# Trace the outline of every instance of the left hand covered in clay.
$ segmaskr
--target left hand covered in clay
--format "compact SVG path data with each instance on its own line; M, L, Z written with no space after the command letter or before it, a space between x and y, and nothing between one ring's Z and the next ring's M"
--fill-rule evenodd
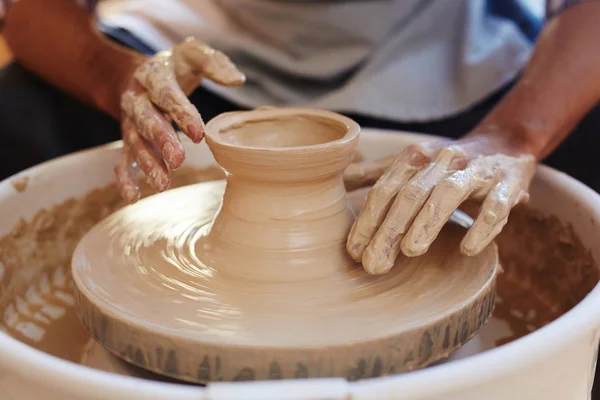
M409 146L400 153L375 162L352 164L346 171L344 177L348 190L370 184L380 176L370 191L366 202L352 228L348 238L347 249L352 258L362 263L366 271L371 274L385 274L392 268L400 252L407 256L419 256L426 252L454 211L465 201L470 199L483 201L479 214L461 242L461 253L471 256L479 253L498 235L507 221L511 209L517 204L527 202L529 198L528 189L536 168L536 159L533 155L516 153L510 146L481 135L454 141L445 140Z

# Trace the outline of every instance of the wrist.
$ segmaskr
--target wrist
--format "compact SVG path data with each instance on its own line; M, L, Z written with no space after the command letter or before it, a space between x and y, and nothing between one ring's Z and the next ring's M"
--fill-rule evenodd
M105 77L99 81L97 89L94 95L94 100L98 108L117 119L120 119L120 108L121 96L129 85L135 71L147 58L143 55L134 51L127 49L109 42L110 49L105 48L100 51L98 55L98 65L107 65Z
M488 141L493 148L498 152L513 156L528 154L534 155L539 161L543 156L543 152L547 145L547 136L543 125L530 120L509 120L503 119L499 121L492 118L486 118L474 129L466 135L466 138L477 138Z
M504 97L496 106L475 128L470 135L474 136L483 135L494 140L502 147L504 152L513 154L533 154L539 162L546 156L546 150L554 137L565 128L566 114L568 114L566 108L556 101L548 103L541 100L546 99L546 95L536 90L539 84L532 86L528 80L522 78Z

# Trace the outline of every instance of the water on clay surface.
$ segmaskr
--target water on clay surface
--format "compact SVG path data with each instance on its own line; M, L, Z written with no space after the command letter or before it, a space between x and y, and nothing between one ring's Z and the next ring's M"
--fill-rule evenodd
M85 199L80 201L78 209L68 202L54 210L46 211L43 224L35 218L30 224L24 223L0 240L0 329L15 338L35 348L64 359L102 370L150 379L165 379L129 365L113 356L92 340L78 320L74 309L73 284L70 276L69 255L79 239L87 229L121 205L115 187L109 187L100 193L103 199L96 193L86 209ZM523 207L515 210L498 241L504 273L499 276L496 308L491 319L475 338L453 354L447 362L473 355L514 340L545 325L563 314L580 301L595 286L599 278L594 261L570 228L562 225L556 218L541 215L535 211ZM42 262L20 285L15 282L20 263L33 263L35 251L30 248L42 249L46 246L57 246L59 242L64 248L60 256L50 257L52 261ZM173 187L221 178L220 171L184 171L174 178ZM58 226L64 219L59 217L59 212L69 212L70 217L79 219L80 231L71 226ZM352 194L352 199L360 203L367 192L363 191ZM97 206L98 201L110 204L100 213ZM48 222L47 216L57 214ZM81 211L89 209L89 216ZM37 241L32 247L31 240Z

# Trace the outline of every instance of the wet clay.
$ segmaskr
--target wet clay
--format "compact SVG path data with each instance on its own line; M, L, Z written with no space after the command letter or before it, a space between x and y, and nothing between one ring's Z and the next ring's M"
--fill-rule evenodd
M21 176L23 177L16 178L11 181L11 183L14 189L18 192L23 192L26 190L29 183L29 177L25 176Z
M346 254L345 241L355 216L347 197L341 174L354 157L359 128L353 121L331 112L298 109L273 109L226 114L213 119L207 126L207 143L218 163L227 171L227 181L194 185L153 196L112 214L87 233L75 250L72 263L79 317L95 339L114 354L140 367L178 379L195 382L339 376L351 380L413 370L445 358L479 331L491 314L494 305L495 281L499 268L495 244L473 258L459 254L460 226L449 225L427 255L399 260L399 265L388 276L372 277Z
M498 294L495 315L509 323L513 334L498 340L498 345L512 341L549 323L562 315L582 300L596 285L600 278L600 273L590 251L585 248L571 227L565 226L555 216L546 216L535 210L529 210L524 206L518 206L511 214L510 221L496 240L504 272L498 282Z
M0 329L17 339L35 348L61 358L81 363L101 370L148 379L165 379L133 366L113 356L93 341L78 320L69 300L64 301L65 296L53 292L70 292L72 283L69 264L75 245L87 230L110 213L123 205L116 187L112 185L106 188L92 191L81 198L70 199L47 210L42 210L29 221L21 221L11 232L0 238ZM497 345L512 341L552 321L569 310L589 293L599 280L597 265L572 229L554 217L541 214L524 206L519 206L511 214L511 218L498 239L501 261L505 271L497 278L497 299L492 320L483 330L492 329L500 323L511 329L497 341ZM223 177L223 172L219 168L197 169L183 167L173 173L173 188ZM43 295L51 305L65 310L59 318L33 318L28 292L42 292L41 287L47 288L49 283L51 295ZM365 190L349 195L355 209L359 210L366 195ZM216 369L216 364L206 363L203 370ZM150 188L142 184L144 196L152 193ZM16 327L20 323L31 324L24 329Z

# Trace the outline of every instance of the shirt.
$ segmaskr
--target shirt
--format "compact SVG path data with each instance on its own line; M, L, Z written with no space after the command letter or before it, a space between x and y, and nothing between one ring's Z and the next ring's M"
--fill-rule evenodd
M158 51L168 48L188 36L194 36L225 52L247 76L247 83L241 88L225 88L204 81L206 88L239 105L250 108L266 105L316 107L405 122L428 121L451 116L465 110L515 78L529 58L532 45L513 21L490 13L486 0L105 0L96 9L99 20L110 26L125 29ZM547 0L547 12L549 16L574 3L587 0ZM90 9L95 7L95 1L78 1ZM0 0L4 10L15 0Z

